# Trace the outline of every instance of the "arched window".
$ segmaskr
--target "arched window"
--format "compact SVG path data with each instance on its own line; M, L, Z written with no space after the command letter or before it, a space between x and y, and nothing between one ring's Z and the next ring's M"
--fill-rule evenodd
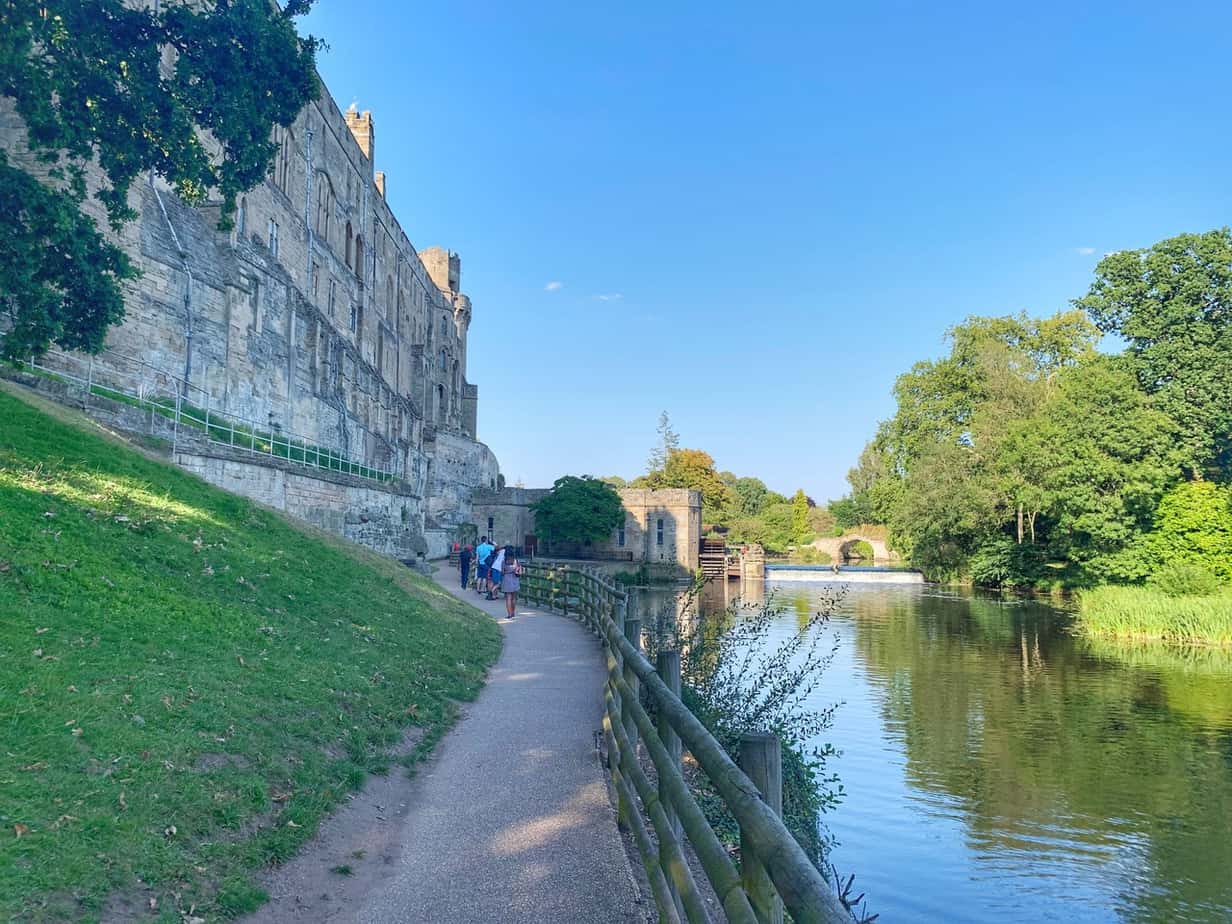
M447 370L448 362L448 358L446 350L442 348L439 353L439 371L443 373Z
M294 134L289 129L279 126L275 126L270 139L278 147L272 167L272 178L276 186L285 193L289 187L291 176L291 166L294 155L295 141Z
M247 216L247 201L245 196L240 201L237 214L236 225L238 236L241 240L246 232Z
M329 178L318 171L317 180L317 207L314 225L316 235L328 244L329 240L330 222L335 206L335 198Z
M345 243L344 262L349 268L351 265L353 233L349 220L345 227Z
M437 385L437 415L438 423L444 424L446 418L446 395L444 385Z
M446 316L442 315L439 327L439 334L442 339L446 338L448 327L448 321Z

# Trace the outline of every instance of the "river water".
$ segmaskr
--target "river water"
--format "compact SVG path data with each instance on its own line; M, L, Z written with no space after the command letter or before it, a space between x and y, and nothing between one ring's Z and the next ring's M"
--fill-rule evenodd
M818 707L841 702L826 738L842 752L830 765L840 775L846 796L825 821L838 845L830 856L842 874L853 873L881 922L1232 922L1232 656L1226 653L1094 645L1072 635L1070 615L1042 602L1004 599L920 586L850 585L825 631L837 639L837 653L813 701ZM786 638L819 607L827 588L817 584L734 583L707 589L702 612L720 610L728 597L768 598L781 609L773 633Z

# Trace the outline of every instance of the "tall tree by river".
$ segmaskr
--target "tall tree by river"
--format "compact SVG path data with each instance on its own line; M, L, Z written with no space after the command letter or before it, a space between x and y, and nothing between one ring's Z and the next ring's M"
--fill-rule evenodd
M949 356L918 363L895 382L896 414L882 424L849 477L853 492L833 507L840 516L856 515L889 525L897 546L934 578L968 576L990 584L1090 583L1141 580L1156 564L1159 545L1150 541L1159 503L1171 486L1186 481L1227 481L1232 468L1232 234L1225 228L1198 235L1181 235L1145 249L1111 254L1099 263L1091 290L1069 310L1050 317L972 317L948 331ZM1128 347L1118 355L1096 351L1102 333L1121 335Z

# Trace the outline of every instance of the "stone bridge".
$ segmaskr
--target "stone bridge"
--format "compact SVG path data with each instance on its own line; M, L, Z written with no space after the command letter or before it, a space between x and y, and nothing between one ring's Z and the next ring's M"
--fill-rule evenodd
M889 550L885 540L859 531L852 531L838 537L826 537L813 540L812 547L829 555L832 561L841 562L852 556L852 549L856 543L863 541L873 548L874 562L884 562L894 560L900 556Z

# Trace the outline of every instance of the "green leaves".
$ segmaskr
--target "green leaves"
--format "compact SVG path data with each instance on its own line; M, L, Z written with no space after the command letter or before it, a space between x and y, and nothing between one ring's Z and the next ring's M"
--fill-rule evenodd
M44 350L50 341L68 348L96 352L102 345L107 327L120 321L125 312L119 284L138 275L125 253L104 239L91 220L79 212L72 199L44 185L11 165L0 151L0 315L7 323L8 333L0 343L0 355L11 360Z
M33 254L76 242L75 257L57 274L52 260L43 261L33 289L16 286L24 280L9 275L2 280L8 316L20 318L20 343L8 352L42 352L51 341L70 349L98 349L107 327L122 316L114 310L125 275L114 254L67 217L66 207L78 207L85 199L84 167L95 166L100 183L95 193L115 231L137 216L129 205L129 192L136 177L151 171L165 178L189 205L201 205L212 195L222 196L222 228L229 228L238 194L262 181L276 152L270 137L273 126L291 124L305 104L320 94L314 65L317 39L298 37L292 20L311 6L310 0L289 4L284 11L266 0L221 0L208 4L169 0L161 4L137 6L117 0L0 0L0 93L12 99L24 123L31 154L49 166L59 189L22 183L19 212L28 213L17 225L0 227L6 250ZM36 219L43 212L55 213L56 223ZM51 206L50 196L59 195L67 205ZM84 282L72 278L83 271L93 278Z
M1089 294L1073 303L1087 311L1103 331L1120 335L1128 341L1127 355L1141 387L1157 398L1158 406L1180 425L1178 437L1185 454L1185 464L1192 473L1225 479L1232 474L1232 232L1227 227L1202 234L1184 234L1160 242L1148 248L1111 254L1099 263Z
M582 544L605 540L625 519L625 512L619 496L613 488L604 481L587 476L564 476L556 480L551 492L533 505L536 529L550 543L575 543Z

